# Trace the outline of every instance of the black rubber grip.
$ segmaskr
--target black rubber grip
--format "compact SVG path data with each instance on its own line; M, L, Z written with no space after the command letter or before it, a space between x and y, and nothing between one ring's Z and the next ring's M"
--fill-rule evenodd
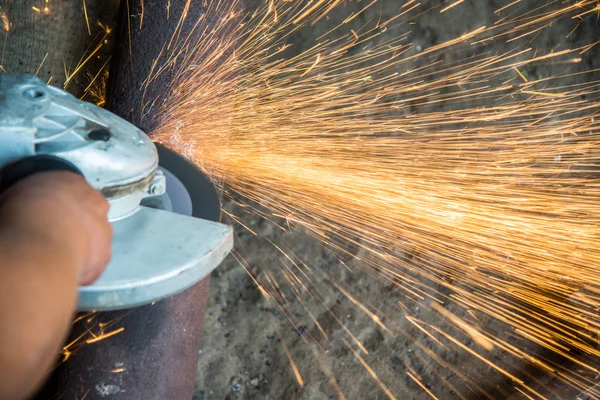
M16 183L26 178L41 172L60 171L66 171L75 173L83 176L83 173L72 163L59 157L48 155L36 155L21 159L6 166L0 169L0 195Z

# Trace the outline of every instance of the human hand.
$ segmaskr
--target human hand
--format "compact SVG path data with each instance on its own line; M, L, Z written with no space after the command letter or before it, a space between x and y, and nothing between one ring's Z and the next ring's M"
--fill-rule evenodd
M36 240L47 240L56 250L68 251L77 267L80 285L92 284L101 274L111 258L111 249L112 229L107 219L109 205L102 195L88 184L83 177L72 172L41 172L16 183L1 197L0 210L3 220L12 219L19 232L25 241Z
M81 176L71 172L39 172L10 186L0 197L0 308L0 370L0 398L29 398L39 387L55 360L61 345L66 338L77 302L77 286L93 283L103 271L111 256L110 250L112 230L107 218L108 204L101 194L92 188Z

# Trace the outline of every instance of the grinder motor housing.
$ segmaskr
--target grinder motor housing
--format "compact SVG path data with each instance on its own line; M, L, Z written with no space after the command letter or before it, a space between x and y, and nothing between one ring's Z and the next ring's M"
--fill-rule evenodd
M160 167L157 148L147 135L130 123L104 109L83 101L30 75L1 73L0 78L0 135L2 142L0 153L0 191L5 190L18 180L42 170L55 169L69 170L82 174L91 186L103 194L110 204L108 217L113 227L112 259L101 277L91 285L79 288L78 311L100 311L124 309L151 303L180 292L200 281L219 265L234 245L232 228L226 225L172 212L172 203L167 190L167 176L174 178L171 172Z

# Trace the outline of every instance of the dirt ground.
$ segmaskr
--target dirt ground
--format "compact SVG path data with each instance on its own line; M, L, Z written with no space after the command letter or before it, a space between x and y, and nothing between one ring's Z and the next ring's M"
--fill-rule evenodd
M350 249L357 256L345 258L346 267L315 241L301 232L285 232L227 201L225 208L241 217L242 222L257 233L256 238L241 229L237 230L236 248L251 268L272 270L289 261L266 244L269 240L299 256L305 264L323 271L327 278L318 283L322 291L322 302L307 305L289 304L297 323L291 324L281 308L262 296L250 277L233 257L229 257L212 275L211 289L204 329L202 350L199 356L195 399L326 399L344 396L349 399L382 399L388 397L347 344L350 340L349 331L369 352L363 359L398 399L429 399L426 389L441 399L493 397L500 399L521 398L510 381L464 352L438 352L441 363L428 362L427 352L434 345L403 318L391 318L387 323L394 327L393 334L383 330L355 304L340 294L332 281L348 289L358 300L372 309L398 313L399 295L389 283L381 282L360 270L360 252ZM4 1L13 25L7 36L2 65L8 71L38 72L42 78L63 82L65 65L72 70L93 39L103 31L95 21L114 26L119 0L87 0L87 12L92 25L89 35L80 2L49 1L51 13L43 14L43 0ZM415 52L456 37L479 26L492 24L496 17L494 11L510 2L502 0L468 0L445 13L431 12L414 19L413 24L398 29L410 32ZM532 45L542 49L561 49L599 37L600 29L592 22L584 24L567 38L575 23L566 18L538 35ZM367 1L346 1L337 14L313 27L300 31L291 38L293 52L299 52L348 15L364 7ZM377 7L373 7L348 24L347 29L358 29L372 18L388 18L397 14L403 2L396 0L380 0ZM510 371L528 373L526 364L498 353L490 357ZM574 69L588 70L600 67L597 50L591 49ZM80 95L90 79L80 74L68 89ZM526 72L532 76L547 76L555 72L553 65L546 65ZM410 312L425 322L434 317L414 303ZM104 62L110 51L109 45L95 55L96 66ZM490 52L499 53L507 49L503 41L487 45ZM574 398L574 394L555 386L555 398ZM473 390L473 384L458 377L462 373L472 377L482 390ZM407 371L419 377L423 388L408 377ZM531 382L546 379L529 370ZM532 8L541 2L531 1L523 7ZM495 322L482 320L481 324L493 327ZM581 75L578 80L594 79L588 75ZM442 3L438 0L427 2L432 6ZM444 54L447 61L457 54ZM32 7L42 8L42 13L33 11ZM465 346L474 345L466 339ZM391 30L387 36L399 33Z
M331 317L329 310L333 311L369 351L365 359L397 399L431 399L425 390L407 377L407 371L415 372L427 389L440 399L469 398L523 398L508 379L463 352L438 353L448 367L427 361L426 350L435 347L408 322L400 317L388 322L396 328L395 334L386 333L352 302L345 298L327 282L320 286L324 294L324 306L308 307L327 334L328 340L321 339L316 325L301 306L296 312L302 330L312 334L322 349L310 344L274 304L261 296L250 278L233 258L229 258L213 275L204 332L204 345L199 360L196 399L319 399L338 398L340 390L348 399L384 399L386 395L344 343L350 339L342 326ZM361 263L351 258L345 260L352 270L347 269L311 239L299 232L283 233L265 221L245 213L230 202L226 207L236 215L245 215L241 220L258 234L256 239L242 230L238 230L238 246L249 265L268 270L271 265L286 262L281 255L271 254L265 239L275 242L301 258L306 265L320 269L333 280L350 291L361 302L379 310L391 309L399 314L393 305L401 300L391 285L379 282L359 269ZM494 11L510 2L496 0L486 1L468 0L447 13L430 12L414 20L414 25L388 33L388 37L402 30L410 30L415 51L452 39L483 25L489 26L496 18ZM566 40L574 22L566 19L539 34L532 45L541 49L562 49L598 36L599 30L595 24L585 24ZM346 2L340 13L310 29L305 29L293 37L294 51L305 49L319 36L336 25L340 20L364 7L365 2ZM373 18L389 18L397 14L402 2L390 0L383 1L354 20L347 28L356 30ZM490 358L511 371L529 372L526 364L498 352ZM538 379L553 389L553 398L575 398L575 393L566 390L548 379L531 372L529 383ZM589 70L600 66L597 52L593 51L584 55L583 62L571 70ZM548 76L557 72L559 67L549 64L526 71L532 76ZM424 321L434 321L432 314L417 304L410 311ZM458 378L460 371L472 377L482 390L473 390ZM498 54L509 48L504 42L490 44L486 50ZM290 353L303 380L303 387L298 382L286 352ZM480 325L494 328L494 321L481 320ZM530 9L543 2L532 1L523 7ZM444 60L451 60L459 54L444 54ZM594 78L586 75L570 83ZM417 348L416 341L426 344L424 348ZM540 350L531 344L531 351ZM442 2L427 2L432 6ZM448 366L458 367L452 372Z

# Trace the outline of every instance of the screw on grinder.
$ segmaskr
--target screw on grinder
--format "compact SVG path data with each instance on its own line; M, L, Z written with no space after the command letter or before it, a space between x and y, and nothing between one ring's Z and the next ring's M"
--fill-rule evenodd
M30 75L2 73L0 77L0 135L2 146L0 150L0 190L4 190L17 181L36 172L52 169L69 170L82 174L90 185L104 195L110 205L108 218L113 228L112 259L99 279L91 285L79 287L78 311L125 309L151 303L185 290L201 280L216 268L233 247L233 232L230 226L172 212L167 184L178 180L166 179L171 173L160 168L157 148L147 135L130 123L106 110L77 98Z

